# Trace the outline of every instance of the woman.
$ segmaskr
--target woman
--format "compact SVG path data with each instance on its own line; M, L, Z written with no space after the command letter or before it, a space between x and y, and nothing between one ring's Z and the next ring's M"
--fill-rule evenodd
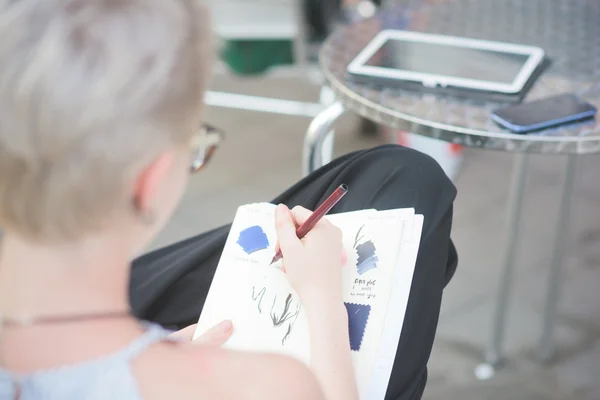
M0 0L0 224L5 230L0 257L0 398L43 399L157 399L170 398L219 399L357 399L350 356L347 321L339 287L342 252L340 231L323 221L301 242L293 231L310 212L303 208L278 207L276 225L288 278L305 304L311 331L311 368L285 357L234 352L186 342L193 327L179 333L177 342L160 326L141 322L131 314L130 295L135 316L168 327L183 328L197 321L227 230L227 226L144 256L130 269L129 260L155 236L170 216L185 188L192 153L192 171L200 170L213 154L218 136L209 128L198 131L211 48L206 11L192 0ZM354 189L340 204L337 211L373 206L387 208L409 203L426 214L424 237L411 299L399 351L402 369L396 368L387 395L421 395L443 287L456 263L449 236L454 189L431 159L399 147L385 147L345 156L296 185L281 197L279 203L312 207L344 178ZM235 327L225 321L204 337L205 342L221 343Z

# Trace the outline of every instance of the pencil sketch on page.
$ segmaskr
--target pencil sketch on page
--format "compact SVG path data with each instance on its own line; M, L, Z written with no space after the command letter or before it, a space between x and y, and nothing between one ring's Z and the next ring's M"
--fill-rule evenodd
M271 324L273 329L282 329L281 338L281 345L283 346L292 333L294 325L301 311L302 303L292 295L292 293L282 296L273 290L269 290L266 286L258 287L253 285L252 290L252 299L255 303L257 312L262 315L268 315Z

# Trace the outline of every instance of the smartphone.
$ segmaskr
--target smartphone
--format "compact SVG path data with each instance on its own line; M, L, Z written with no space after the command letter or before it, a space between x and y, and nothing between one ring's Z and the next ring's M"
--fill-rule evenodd
M552 97L531 102L507 107L495 110L491 114L491 119L500 125L516 133L526 133L583 120L594 117L597 111L596 107L589 103L582 100L575 95L570 93L566 93Z

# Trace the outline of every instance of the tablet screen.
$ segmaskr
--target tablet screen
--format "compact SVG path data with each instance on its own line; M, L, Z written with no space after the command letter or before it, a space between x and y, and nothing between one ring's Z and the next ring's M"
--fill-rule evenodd
M435 43L417 42L394 39L388 39L383 44L365 64L369 66L442 76L508 84L512 84L530 56L529 54L519 54L465 47L460 47Z

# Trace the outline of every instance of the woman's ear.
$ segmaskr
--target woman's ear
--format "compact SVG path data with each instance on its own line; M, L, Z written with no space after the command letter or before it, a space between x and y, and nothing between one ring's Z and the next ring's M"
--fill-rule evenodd
M133 205L138 213L143 217L151 220L155 211L156 203L159 192L163 186L163 182L169 177L169 172L173 165L175 158L173 151L169 151L161 154L143 169L136 179L133 188Z

